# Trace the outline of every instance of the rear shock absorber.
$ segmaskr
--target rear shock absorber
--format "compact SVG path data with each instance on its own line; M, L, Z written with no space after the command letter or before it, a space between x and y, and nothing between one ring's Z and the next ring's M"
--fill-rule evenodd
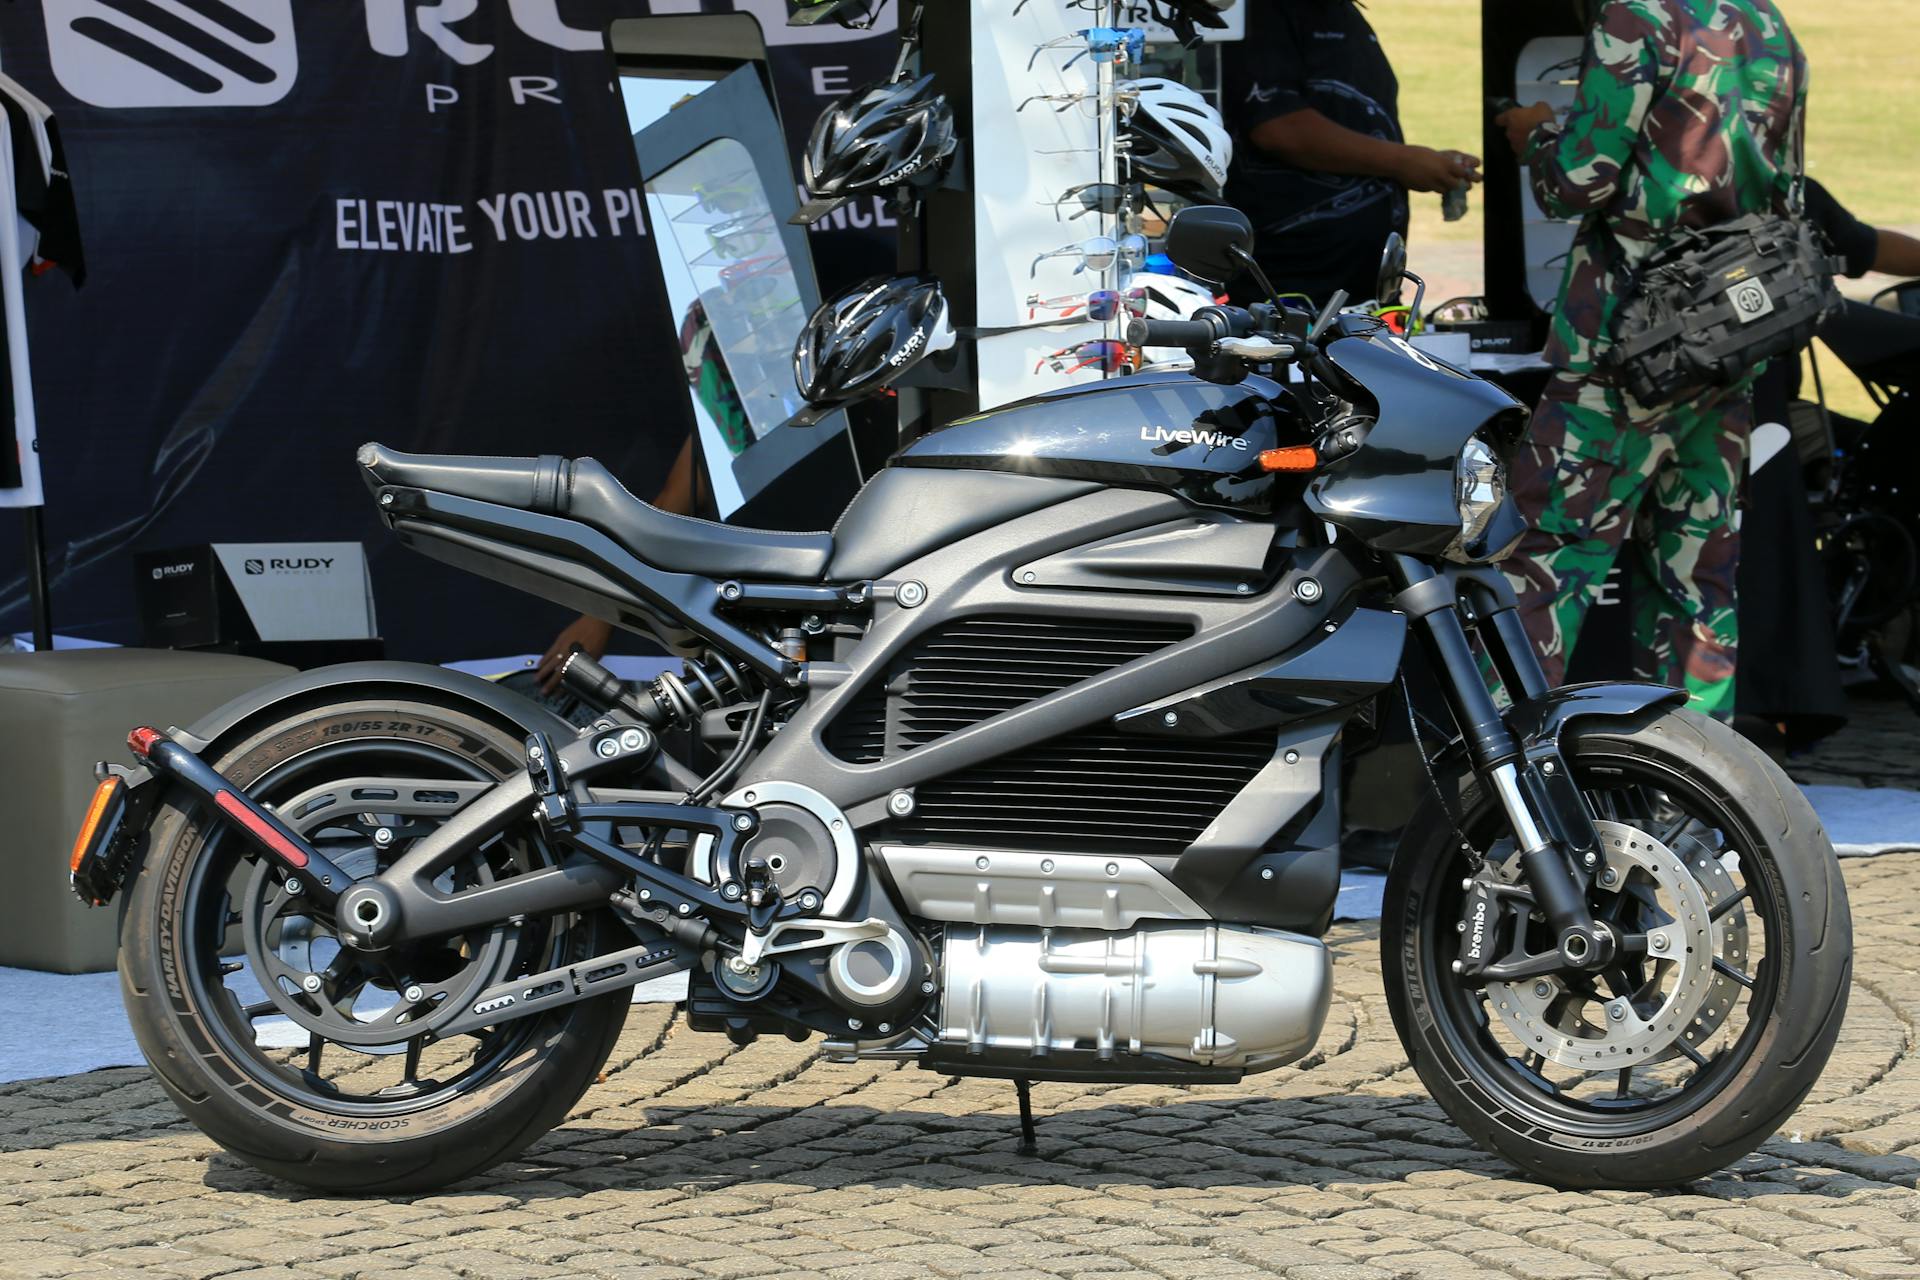
M562 666L561 683L592 706L621 709L654 729L694 725L703 711L751 699L755 692L745 675L723 656L709 650L697 659L685 661L680 672L666 672L647 684L632 687L584 652L576 649Z

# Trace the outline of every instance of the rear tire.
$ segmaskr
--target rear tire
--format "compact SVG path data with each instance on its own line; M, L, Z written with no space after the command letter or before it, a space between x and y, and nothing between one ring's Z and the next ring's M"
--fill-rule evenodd
M1449 963L1458 953L1458 883L1467 869L1451 814L1483 852L1485 832L1505 824L1477 777L1457 777L1450 786L1448 813L1431 796L1409 828L1386 885L1381 948L1386 990L1395 1027L1422 1081L1451 1118L1481 1145L1549 1183L1568 1188L1653 1188L1677 1185L1719 1171L1757 1147L1786 1122L1816 1081L1837 1039L1848 997L1852 952L1848 900L1831 844L1805 797L1771 760L1727 727L1685 710L1668 710L1628 722L1593 722L1570 729L1562 743L1567 763L1583 786L1648 779L1694 798L1684 813L1709 805L1751 893L1741 908L1753 911L1766 932L1766 958L1755 968L1745 1029L1698 1071L1697 1079L1641 1102L1622 1077L1620 1101L1580 1109L1545 1087L1526 1097L1527 1070L1501 1070L1492 1015L1475 1027Z
M625 990L504 1025L473 1045L472 1079L434 1091L416 1085L413 1096L330 1097L317 1071L263 1049L235 1027L235 999L210 975L233 950L230 932L207 944L208 894L219 894L223 913L234 905L215 868L236 857L235 839L207 821L203 807L169 797L151 829L148 858L129 891L118 959L123 995L136 1036L163 1089L197 1127L237 1157L279 1178L327 1192L386 1193L439 1188L513 1156L558 1123L596 1078L622 1029L629 1006ZM276 778L297 778L300 784L366 774L401 750L469 781L499 780L521 767L521 734L449 705L413 700L347 703L290 713L219 752L208 761L231 780L272 800ZM543 956L575 962L632 942L605 911L557 923L545 936Z

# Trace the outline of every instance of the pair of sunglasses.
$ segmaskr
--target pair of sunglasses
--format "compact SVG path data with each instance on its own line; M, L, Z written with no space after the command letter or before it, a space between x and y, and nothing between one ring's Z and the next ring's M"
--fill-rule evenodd
M1064 70L1082 58L1090 57L1097 63L1138 64L1145 55L1145 31L1138 28L1091 27L1039 44L1030 58L1027 70L1032 72L1041 54L1049 50L1082 46L1059 69Z
M1117 238L1103 235L1097 236L1038 255L1030 268L1030 278L1035 276L1041 262L1054 258L1078 256L1081 260L1074 274L1087 270L1104 271L1113 267L1117 261L1129 269L1137 268L1144 263L1148 250L1147 238L1137 232Z
M1096 212L1108 216L1118 215L1145 201L1144 189L1140 184L1096 182L1073 187L1050 203L1057 220L1074 220ZM1077 203L1080 207L1062 218L1061 207Z
M1146 308L1146 292L1144 288L1135 287L1124 290L1102 289L1083 294L1044 299L1037 294L1030 295L1026 301L1031 313L1038 310L1058 310L1070 318L1074 311L1084 308L1086 319L1101 322L1112 321L1123 311L1135 316L1143 315Z
M704 229L711 250L721 257L737 260L749 258L764 251L769 243L771 228L771 214L763 209L736 215L720 222L706 225Z
M1084 108L1082 113L1089 118L1098 118L1102 105L1099 89L1094 89L1048 94L1031 95L1016 107L1016 112L1023 111L1031 103L1042 102L1054 107L1057 115L1078 107ZM1121 87L1112 92L1112 105L1120 120L1124 122L1132 118L1138 106L1139 92L1137 88Z
M1056 372L1071 373L1094 367L1108 374L1132 369L1131 354L1125 343L1115 339L1100 339L1064 347L1040 358L1033 371L1036 375L1049 366Z
M729 286L764 275L790 274L790 261L784 250L780 250L751 257L729 264L720 270L719 275L722 283Z

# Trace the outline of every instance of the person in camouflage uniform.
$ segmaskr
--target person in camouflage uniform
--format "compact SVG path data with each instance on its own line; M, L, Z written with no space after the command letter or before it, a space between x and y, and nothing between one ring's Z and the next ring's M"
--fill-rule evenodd
M1583 217L1565 269L1545 357L1556 368L1514 466L1513 493L1532 528L1503 567L1519 594L1521 616L1553 684L1560 684L1583 618L1629 534L1636 545L1632 561L1636 675L1686 688L1692 708L1722 718L1731 717L1737 640L1734 594L1738 544L1738 503L1751 423L1751 379L1698 401L1652 408L1632 400L1603 369L1616 308L1631 287L1636 269L1674 229L1712 225L1751 212L1786 206L1798 171L1795 130L1804 110L1807 76L1805 57L1772 0L1604 0L1591 25L1576 101L1561 123L1544 103L1499 116L1528 172L1537 201L1551 217Z

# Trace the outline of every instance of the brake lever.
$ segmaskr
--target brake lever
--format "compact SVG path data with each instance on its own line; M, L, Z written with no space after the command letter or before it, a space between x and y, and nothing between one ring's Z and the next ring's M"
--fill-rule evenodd
M1298 344L1268 336L1222 338L1216 341L1213 348L1214 354L1231 356L1257 363L1278 361L1291 362L1299 357L1300 351Z

